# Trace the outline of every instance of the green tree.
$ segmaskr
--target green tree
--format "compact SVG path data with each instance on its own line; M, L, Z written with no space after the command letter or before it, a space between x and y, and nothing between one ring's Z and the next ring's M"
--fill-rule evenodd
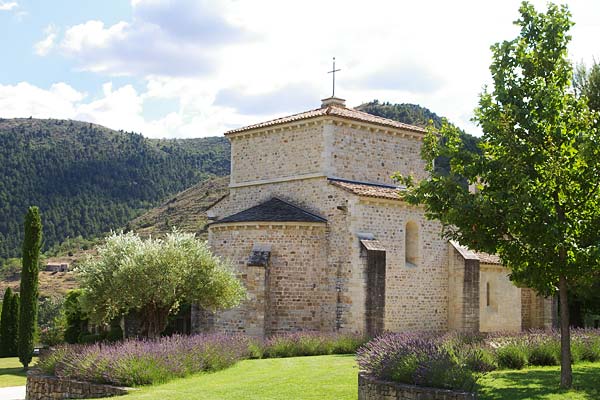
M80 297L83 292L79 289L75 289L68 292L64 304L64 309L66 320L66 328L64 336L66 342L72 344L80 342L80 338L87 332L88 318L81 308L80 301Z
M12 296L11 302L9 328L10 326L9 337L9 341L8 356L13 357L18 356L19 328L20 301L19 295L20 294L16 293Z
M12 319L11 308L12 301L13 295L10 286L5 292L2 303L2 313L0 317L0 356L4 357L9 356L10 348L13 335L11 335L11 317Z
M83 292L81 303L93 322L102 322L107 323L113 319L131 311L136 311L140 317L141 335L154 338L162 333L167 324L169 314L177 311L180 304L189 303L196 303L208 309L219 309L233 307L243 298L245 292L243 286L235 276L228 264L212 254L205 243L191 234L175 232L168 234L164 240L158 239L143 240L132 232L125 234L114 234L108 237L105 244L98 248L98 257L89 259L81 264L76 270Z
M599 269L600 249L600 133L598 127L598 114L590 111L585 100L575 95L571 87L572 67L567 58L568 31L572 25L567 7L550 4L546 13L538 13L531 4L524 2L520 8L521 17L515 23L522 29L516 39L492 45L493 61L490 68L494 85L493 91L483 90L475 118L483 131L479 152L468 151L460 140L460 130L445 123L437 133L433 128L426 138L423 147L423 156L429 165L430 179L415 183L411 177L396 176L409 187L406 198L411 204L424 204L428 218L440 219L445 235L475 250L498 254L510 270L512 279L535 289L542 295L552 295L558 290L560 301L561 353L561 387L567 388L572 386L568 300L569 283L590 275ZM450 159L450 172L445 175L434 173L433 159L443 155Z
M25 217L24 230L25 233L22 250L22 268L20 286L20 292L21 296L19 314L18 356L25 369L27 369L33 354L34 339L37 322L38 305L39 263L40 251L42 243L42 225L39 210L36 206L30 206Z
M578 64L575 70L573 85L576 95L587 97L589 108L596 111L600 111L600 65L595 60L589 70L583 63Z

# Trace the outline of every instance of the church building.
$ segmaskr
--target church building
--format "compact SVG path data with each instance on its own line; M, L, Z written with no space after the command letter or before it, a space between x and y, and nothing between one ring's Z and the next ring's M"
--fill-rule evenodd
M259 337L294 331L363 332L372 335L385 331L422 331L443 332L451 330L467 332L509 331L551 327L554 313L552 300L539 297L530 289L515 286L508 278L508 272L495 256L475 253L441 237L442 224L425 218L423 209L404 202L397 184L390 177L395 171L418 179L428 178L420 154L425 132L422 128L375 116L346 107L343 99L332 97L323 100L321 108L229 131L224 135L231 141L231 171L229 194L209 208L209 244L214 253L231 261L248 291L247 299L237 308L214 314L195 308L191 316L194 331L240 332Z

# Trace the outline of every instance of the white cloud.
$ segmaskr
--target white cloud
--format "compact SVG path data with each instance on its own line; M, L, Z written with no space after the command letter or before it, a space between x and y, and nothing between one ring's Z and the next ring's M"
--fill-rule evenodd
M331 57L336 55L340 72L337 76L336 94L347 99L347 104L353 106L375 99L400 103L417 103L457 123L472 133L479 131L469 121L483 85L489 82L490 44L515 37L517 30L511 23L518 17L519 0L484 2L479 0L403 2L384 0L368 5L362 0L305 0L299 3L268 0L251 1L132 0L132 19L111 24L98 20L85 21L70 27L61 27L62 34L49 38L50 31L39 44L41 52L60 52L72 60L76 68L97 73L101 76L129 76L132 83L145 82L146 88L136 91L133 86L107 87L97 99L71 100L72 117L86 118L113 128L135 130L150 136L195 136L218 135L230 128L320 106L320 99L331 94ZM590 0L569 3L576 26L572 29L573 42L569 53L574 60L600 58L596 44L599 33L600 3ZM151 113L153 105L166 101L170 106ZM546 0L533 0L539 10L546 8Z
M198 76L211 72L215 67L215 57L219 50L218 46L247 39L245 32L224 19L219 3L208 1L182 0L178 2L148 0L133 2L133 16L131 21L122 21L106 27L103 21L93 20L67 28L60 44L62 52L73 59L84 70L112 75Z
M15 9L18 7L18 3L16 2L10 2L0 1L0 11L10 11Z
M58 32L57 28L51 24L45 29L44 33L45 35L44 39L36 43L34 46L35 53L40 56L44 56L48 54L54 47Z
M77 91L65 83L57 83L53 85L47 90L42 89L26 82L22 82L15 85L0 85L0 117L6 118L25 117L33 116L39 118L72 118L75 112L75 107L74 102L81 100L85 95Z

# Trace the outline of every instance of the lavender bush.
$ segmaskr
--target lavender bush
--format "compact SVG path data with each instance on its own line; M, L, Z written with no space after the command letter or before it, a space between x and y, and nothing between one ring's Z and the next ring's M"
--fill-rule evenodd
M472 390L476 382L478 371L473 371L467 367L467 363L459 359L452 346L443 340L443 337L427 334L407 333L409 334L388 334L380 336L358 350L357 357L360 370L368 374L382 379L423 386L456 389Z
M387 334L380 336L359 349L357 354L359 367L363 373L382 379L417 385L444 388L473 390L479 377L487 372L500 368L520 369L530 365L560 365L560 336L557 331L532 331L518 333L502 333L469 335L457 334L436 335L419 333ZM586 361L595 362L600 361L600 330L579 330L572 332L572 362Z
M264 342L241 335L208 334L202 335L166 337L154 340L138 340L132 339L117 343L101 343L85 345L67 345L58 347L41 357L37 365L43 372L60 377L94 382L128 386L134 386L157 383L203 371L217 371L228 367L243 359L353 353L368 340L363 336L356 334L334 334L309 332L273 336Z
M40 358L38 366L42 371L62 377L93 382L132 386L164 382L173 378L182 377L201 371L214 371L226 368L241 360L249 357L249 338L239 335L228 335L212 334L212 335L176 336L161 338L157 340L127 340L121 343L66 346L60 347L46 356Z
M275 335L265 341L262 346L262 356L265 358L272 358L306 356L336 354L348 354L355 353L359 347L366 343L367 339L364 335L356 334L325 333L313 332L298 332L298 333Z

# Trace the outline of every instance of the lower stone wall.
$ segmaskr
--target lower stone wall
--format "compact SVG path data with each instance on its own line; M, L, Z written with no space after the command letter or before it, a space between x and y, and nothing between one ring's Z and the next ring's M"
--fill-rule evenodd
M32 371L27 375L26 394L26 400L45 400L68 399L77 399L98 398L124 395L133 389L107 385L93 384L93 383L61 379L53 376L41 375L36 371Z
M452 400L476 400L478 396L474 393L422 387L382 381L360 374L358 378L358 399L361 400Z

